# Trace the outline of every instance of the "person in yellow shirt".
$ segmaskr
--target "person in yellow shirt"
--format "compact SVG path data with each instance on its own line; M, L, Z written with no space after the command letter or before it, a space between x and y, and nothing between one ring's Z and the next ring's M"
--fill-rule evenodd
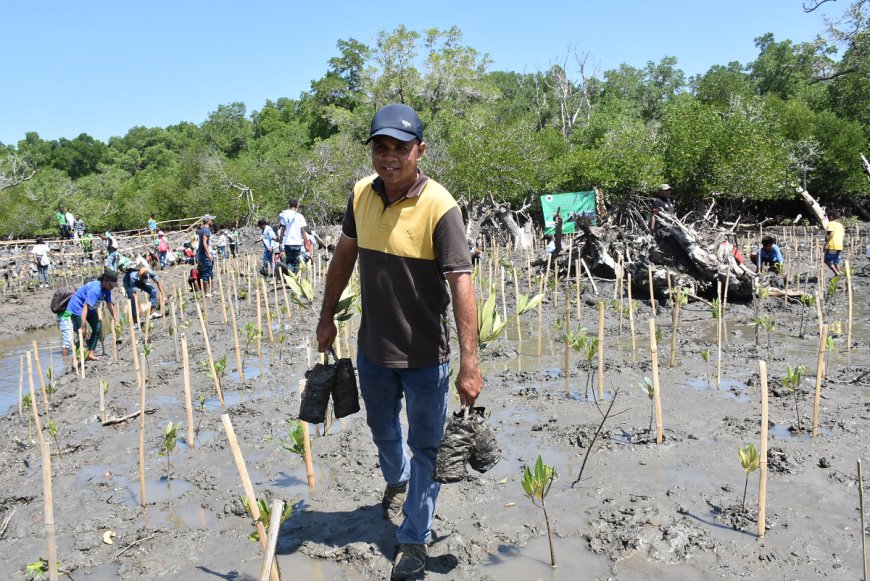
M843 225L836 221L840 214L835 210L827 211L828 224L826 228L826 240L824 258L824 262L832 271L835 275L840 276L841 272L839 266L841 259L840 255L843 248L845 230Z

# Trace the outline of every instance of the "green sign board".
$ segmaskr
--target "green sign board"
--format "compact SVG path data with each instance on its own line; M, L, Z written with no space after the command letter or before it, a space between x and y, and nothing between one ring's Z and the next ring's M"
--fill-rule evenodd
M567 193L549 194L540 196L545 227L545 234L553 234L555 230L554 216L558 210L563 220L563 234L570 234L575 232L575 223L573 219L576 216L587 216L594 222L596 217L595 196L593 191Z

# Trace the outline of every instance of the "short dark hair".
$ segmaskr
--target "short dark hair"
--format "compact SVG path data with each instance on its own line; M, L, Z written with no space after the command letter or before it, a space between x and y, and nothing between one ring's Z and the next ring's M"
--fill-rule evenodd
M268 224L268 221L262 218L258 220L257 225L258 227L263 226Z
M37 236L36 239L36 243L39 244L43 244L44 242L44 240L42 236Z
M297 208L299 204L299 200L294 198L289 200L288 208Z
M102 282L109 282L117 284L118 278L117 272L112 270L106 270L100 275L99 280Z
M761 240L762 245L764 246L770 244L775 244L776 242L775 238L769 235L764 235Z
M832 210L827 210L826 215L830 218L835 220L840 216L839 212L835 209L830 209Z

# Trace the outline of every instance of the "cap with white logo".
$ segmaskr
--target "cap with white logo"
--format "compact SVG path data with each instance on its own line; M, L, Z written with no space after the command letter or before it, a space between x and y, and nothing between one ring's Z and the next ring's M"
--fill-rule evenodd
M381 108L374 116L371 123L370 136L366 143L376 136L385 135L403 141L410 141L416 139L423 142L423 124L414 109L404 104L390 104Z

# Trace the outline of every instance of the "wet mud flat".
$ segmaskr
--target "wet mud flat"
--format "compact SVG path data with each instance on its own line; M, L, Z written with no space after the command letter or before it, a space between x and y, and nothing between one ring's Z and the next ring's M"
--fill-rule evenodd
M578 472L602 417L594 400L598 375L586 383L590 367L581 353L571 352L566 378L564 347L556 322L565 317L564 290L544 303L539 353L537 312L529 313L482 355L486 388L480 399L497 430L504 457L493 470L441 488L427 579L727 579L860 578L862 568L855 459L867 457L870 420L870 279L857 267L854 278L854 322L851 351L846 347L846 293L838 293L825 320L843 325L827 358L827 378L823 381L819 436L795 432L795 397L779 388L787 366L806 365L808 371L797 397L803 427L811 427L814 383L819 339L814 310L807 311L809 331L798 337L803 306L768 297L759 310L777 320L768 349L763 329L756 352L752 305L728 304L720 389L716 385L716 324L709 305L692 299L682 310L675 367L670 368L671 312L662 301L657 314L664 441L658 446L650 426L650 401L639 385L651 372L647 321L652 315L648 301L641 300L635 316L637 350L632 351L627 321L613 308L606 308L604 408L620 388L613 412L596 441L579 482ZM171 482L166 479L166 457L158 455L167 421L186 422L181 373L168 321L155 320L146 394L146 508L139 507L138 419L106 427L99 422L99 379L109 381L106 416L123 416L140 409L127 331L121 337L119 364L107 356L88 366L86 380L67 372L58 378L47 416L57 422L60 454L51 458L59 560L74 579L257 579L262 550L246 537L255 529L238 500L244 492L219 417L226 412L231 418L258 496L289 500L295 511L281 527L277 557L285 579L385 579L395 550L395 526L380 517L383 483L363 412L334 423L326 434L311 426L316 487L310 491L302 458L281 448L288 421L298 411L298 390L312 352L315 319L310 311L297 309L273 333L286 336L282 346L263 340L263 370L252 344L244 358L246 382L239 382L230 325L224 325L217 297L208 304L210 345L216 358L227 355L227 374L223 379L225 407L219 406L211 379L198 366L207 359L193 304L186 304L192 383L197 440L191 449L183 428L171 460ZM5 375L0 390L15 392L14 403L0 419L0 522L10 517L0 539L0 579L25 579L25 565L45 556L40 456L17 409L18 354L30 344L31 328L51 329L48 291L15 298L21 303L2 305L19 319L3 354ZM738 448L760 439L759 353L769 363L770 439L766 537L756 539L757 472L750 476L745 512L741 508L745 475L736 457ZM551 570L543 515L523 496L520 471L540 454L559 474L547 499L559 567ZM613 283L597 281L599 296L584 288L580 319L571 322L597 333L597 302L613 300ZM253 301L240 300L239 327L257 320ZM44 352L53 344L44 330L34 332ZM181 268L165 277L169 286L183 284ZM701 351L711 348L709 381ZM111 546L101 539L111 529L116 535ZM514 292L508 281L508 309Z

